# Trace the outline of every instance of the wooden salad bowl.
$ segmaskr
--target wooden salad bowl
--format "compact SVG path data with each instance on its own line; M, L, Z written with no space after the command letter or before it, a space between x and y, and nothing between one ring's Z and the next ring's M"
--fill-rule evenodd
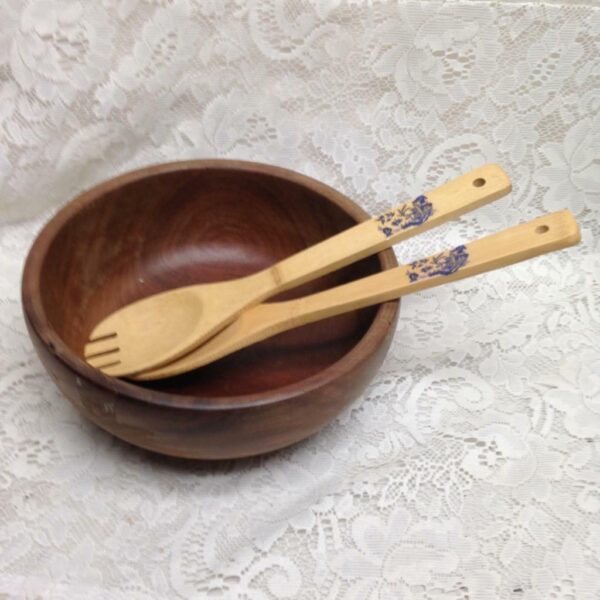
M23 306L28 330L41 361L64 395L89 419L116 436L138 446L172 456L202 459L228 459L265 453L293 444L318 431L361 394L381 365L393 335L399 311L399 301L391 301L286 332L195 371L170 379L140 383L110 377L83 362L83 347L95 324L114 310L142 297L175 287L245 276L368 218L366 212L341 193L313 179L282 168L247 162L220 160L198 160L152 166L116 177L80 195L57 213L35 240L25 264L22 287ZM276 299L297 297L397 266L393 251L389 249L288 292Z

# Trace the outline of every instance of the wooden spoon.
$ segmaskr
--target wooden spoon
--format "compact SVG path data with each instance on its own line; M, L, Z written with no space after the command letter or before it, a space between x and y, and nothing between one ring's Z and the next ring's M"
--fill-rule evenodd
M479 207L508 193L511 189L510 179L497 165L487 165L460 177L432 191L306 249L264 270L246 277L228 281L183 287L147 297L115 311L95 327L83 352L88 363L113 376L131 375L167 364L191 351L232 321L245 309L281 292L326 274Z
M247 309L234 321L209 341L189 354L163 367L139 374L133 379L152 380L174 376L200 367L241 349L287 330L346 312L393 299L418 291L486 272L556 250L577 244L580 240L579 226L568 209L545 216L441 253L315 294L284 302L262 304Z

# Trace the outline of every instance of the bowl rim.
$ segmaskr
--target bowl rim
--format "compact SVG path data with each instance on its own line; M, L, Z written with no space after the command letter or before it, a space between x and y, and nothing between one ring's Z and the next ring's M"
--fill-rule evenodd
M335 204L358 223L371 218L368 213L342 193L316 179L289 169L264 163L226 159L197 159L153 164L115 176L82 192L57 211L38 234L30 248L23 270L21 292L24 315L37 336L50 352L79 377L115 394L153 405L191 410L224 410L243 409L279 402L301 396L325 385L352 371L384 342L399 310L399 299L380 304L370 326L360 340L342 357L324 369L308 377L275 389L240 395L213 397L173 393L145 388L128 381L111 377L90 366L63 342L46 317L40 293L42 268L50 245L65 224L84 208L98 201L109 192L127 184L149 177L184 170L204 170L215 169L258 173L294 182L323 196ZM384 271L398 265L394 252L389 248L376 254Z

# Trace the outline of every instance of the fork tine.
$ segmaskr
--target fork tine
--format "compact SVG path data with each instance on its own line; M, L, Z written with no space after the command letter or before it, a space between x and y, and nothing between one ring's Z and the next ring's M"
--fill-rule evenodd
M86 359L105 354L116 352L119 350L118 341L114 338L103 339L92 341L87 343L84 348L84 355Z
M121 363L121 361L116 361L111 363L103 365L99 367L98 368L105 374L110 376L115 374L113 370L113 367L118 367ZM116 376L120 376L120 372L118 371L117 370Z
M117 336L117 327L115 322L113 316L110 316L96 324L89 337L91 341L94 340L111 336Z
M96 331L98 330L94 330L90 336L89 342L96 342L108 339L113 339L117 337L117 333L116 332L104 333L100 333Z
M110 356L96 356L98 357L87 360L86 358L88 364L93 367L101 371L106 372L105 369L116 366L121 364L121 361L112 359Z
M107 366L111 366L113 365L120 364L121 361L114 355L107 355L99 356L85 359L88 365L98 369L102 369Z

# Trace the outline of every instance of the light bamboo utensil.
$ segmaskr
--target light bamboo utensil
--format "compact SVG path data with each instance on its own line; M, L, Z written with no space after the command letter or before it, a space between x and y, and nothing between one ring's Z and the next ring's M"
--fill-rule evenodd
M154 295L128 305L111 314L95 327L84 350L86 361L109 375L125 376L155 369L171 362L188 353L235 319L243 310L279 293L352 263L503 196L511 190L510 180L501 168L495 165L486 165L410 201L302 251L260 272L235 280L184 287Z
M465 245L322 292L290 301L262 304L246 309L241 315L209 341L189 354L163 367L136 375L135 380L152 380L174 376L205 365L243 348L290 329L347 312L499 268L543 254L577 244L580 240L579 227L572 214L566 210L535 219Z

